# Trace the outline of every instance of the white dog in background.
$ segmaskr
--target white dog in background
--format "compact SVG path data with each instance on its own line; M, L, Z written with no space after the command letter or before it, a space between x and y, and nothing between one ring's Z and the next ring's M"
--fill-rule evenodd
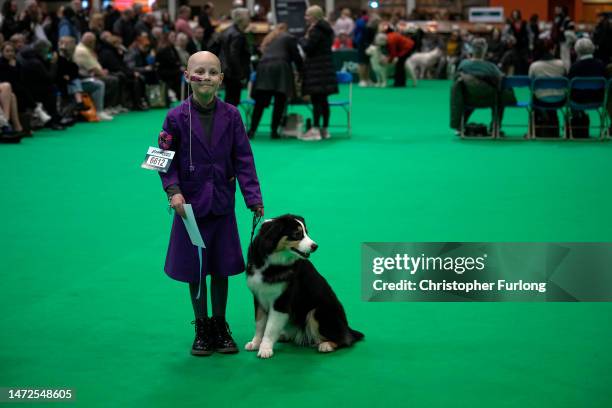
M443 55L441 48L437 47L432 50L427 52L421 52L415 53L406 60L405 68L410 77L410 72L411 70L414 77L413 80L416 87L416 79L422 79L432 76L432 72L438 64Z
M376 81L374 86L381 87L386 87L387 85L389 66L388 61L388 57L386 57L382 51L382 48L386 46L387 39L386 34L380 33L376 35L373 43L367 48L365 52L370 58L370 64L375 75Z

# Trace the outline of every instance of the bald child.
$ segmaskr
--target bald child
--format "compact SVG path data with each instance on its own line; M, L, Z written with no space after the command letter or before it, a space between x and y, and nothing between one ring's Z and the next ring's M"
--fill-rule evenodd
M224 353L237 353L238 349L225 318L228 293L228 277L242 273L245 267L237 227L235 212L235 191L237 182L240 187L246 206L258 215L263 215L263 202L253 156L241 117L236 108L220 100L216 95L224 77L219 59L212 53L204 51L193 54L184 73L187 82L193 93L178 106L169 111L160 132L158 142L160 148L176 152L167 173L160 173L163 187L175 212L164 270L173 279L188 283L195 319L195 338L190 352L197 356L208 356L215 352ZM191 205L206 248L202 249L192 244L181 218L185 216L184 204ZM212 311L208 316L206 275L210 275L210 291Z

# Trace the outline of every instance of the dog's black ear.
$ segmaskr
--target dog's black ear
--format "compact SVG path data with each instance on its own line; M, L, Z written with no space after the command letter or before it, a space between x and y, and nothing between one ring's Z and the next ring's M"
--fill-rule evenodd
M257 265L262 265L263 261L274 249L278 243L282 229L281 223L276 220L264 222L260 228L259 233L258 233L249 249L248 253L249 263L253 263Z

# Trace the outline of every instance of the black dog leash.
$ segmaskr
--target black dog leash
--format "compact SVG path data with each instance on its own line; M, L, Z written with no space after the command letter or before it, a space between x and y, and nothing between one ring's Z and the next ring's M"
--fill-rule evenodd
M261 220L262 216L257 214L258 213L254 213L253 216L252 224L252 228L250 238L250 243L252 246L255 230L257 226Z

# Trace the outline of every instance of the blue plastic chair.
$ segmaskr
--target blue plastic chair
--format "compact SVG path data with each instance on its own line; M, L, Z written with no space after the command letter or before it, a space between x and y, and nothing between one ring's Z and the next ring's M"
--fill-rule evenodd
M250 92L253 85L256 79L256 71L252 71L249 77L249 83L247 88L248 90L248 94L246 99L241 99L239 104L239 108L242 108L245 116L245 125L248 130L250 127L250 121L255 104L255 100L250 97Z
M588 111L596 111L599 116L600 123L599 128L600 133L599 140L602 140L605 134L606 96L607 84L605 78L601 77L575 77L570 82L569 89L568 114L568 123L571 123L572 115L573 112L579 111L588 113ZM601 100L584 103L576 102L573 98L574 91L601 91L602 95ZM573 131L572 126L569 126L569 135L570 139L573 139ZM587 128L590 129L591 125Z
M524 88L531 90L531 78L527 76L509 76L503 78L501 86L502 91ZM504 108L517 108L526 110L528 119L528 130L525 138L528 139L531 135L531 128L530 124L531 112L531 93L528 100L517 100L516 104L508 105L504 105ZM521 127L524 125L516 124L507 124L508 127ZM500 120L498 131L501 131L502 125L502 121ZM500 137L500 134L496 135Z
M349 88L348 93L348 99L344 100L333 100L329 101L329 107L338 107L342 108L345 112L347 116L347 124L346 126L348 135L350 138L352 129L351 126L352 102L352 97L353 75L349 72L343 71L339 71L335 73L338 84L348 84Z
M535 119L535 111L538 110L561 112L565 123L566 115L565 108L567 104L568 97L569 83L568 79L564 77L537 77L532 79L531 90L532 97L531 106L531 115L530 119L532 139L537 139L536 133L536 128L544 128L547 126L536 126ZM558 95L553 95L537 98L536 92L545 91L559 91ZM563 135L567 136L567 129L564 129Z

